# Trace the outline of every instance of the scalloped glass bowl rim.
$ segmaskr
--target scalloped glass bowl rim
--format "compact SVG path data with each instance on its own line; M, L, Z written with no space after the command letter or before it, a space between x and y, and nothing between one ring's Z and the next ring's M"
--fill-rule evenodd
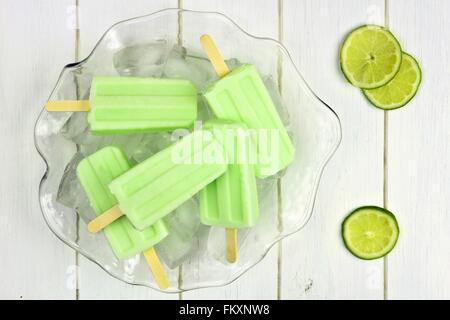
M301 85L316 99L333 114L338 128L337 137L334 147L330 149L319 169L314 183L314 187L310 200L308 214L295 230L277 236L272 242L268 244L267 248L261 257L236 273L232 280L193 288L164 291L144 283L136 282L131 282L117 276L109 271L100 263L83 250L83 248L72 242L67 240L52 228L43 209L40 199L39 200L42 215L48 227L56 237L68 246L81 254L86 258L96 264L108 274L117 279L131 285L147 287L165 293L178 293L205 288L225 286L232 283L241 277L245 273L259 263L265 257L275 244L287 237L300 231L308 222L312 215L318 187L324 168L335 152L340 144L342 136L340 119L334 110L314 93L307 83L294 63L288 51L283 44L273 38L254 36L246 31L230 18L226 15L218 12L210 11L202 11L173 8L168 8L148 14L119 21L107 29L103 34L87 57L76 63L70 63L64 66L49 97L50 97L57 88L57 85L67 69L77 67L86 63L90 58L108 34L112 30L117 26L125 23L163 14L174 11L179 13L186 12L198 14L203 14L216 15L234 25L237 29L248 37L258 40L271 42L276 44L279 50L288 58L288 62L291 64L300 80ZM41 195L42 185L46 180L49 170L48 162L39 147L36 134L37 126L45 109L42 109L35 123L34 132L34 141L37 151L45 163L46 169L39 185L39 199Z

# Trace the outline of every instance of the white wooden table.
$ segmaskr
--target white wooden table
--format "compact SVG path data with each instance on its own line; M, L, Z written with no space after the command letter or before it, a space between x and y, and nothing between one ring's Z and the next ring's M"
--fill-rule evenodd
M450 1L442 0L221 0L1 0L0 5L0 97L2 111L0 121L0 298L123 299L127 298L150 299L297 299L338 298L363 299L450 298L450 197L448 189L450 185L450 46L450 24L446 16L450 11ZM198 290L182 294L164 294L145 288L132 287L112 278L95 265L64 245L48 230L41 215L38 202L38 185L44 170L44 164L34 148L33 135L34 122L63 65L86 56L107 27L120 20L152 12L166 7L174 7L223 12L251 33L278 39L285 44L309 84L338 114L342 122L343 142L326 169L321 182L312 219L303 231L285 240L258 265L233 284L220 288ZM405 108L387 113L369 106L362 95L343 80L337 65L338 45L347 31L366 22L388 25L400 40L404 49L417 57L423 70L423 82L417 97ZM401 229L399 244L388 258L369 262L355 259L343 247L340 237L340 224L345 214L353 208L363 204L385 205L397 215Z

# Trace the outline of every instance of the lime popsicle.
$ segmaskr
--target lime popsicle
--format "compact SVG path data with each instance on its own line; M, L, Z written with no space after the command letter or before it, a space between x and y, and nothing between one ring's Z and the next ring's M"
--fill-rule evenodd
M246 124L251 129L256 130L256 142L258 153L258 162L255 168L257 177L263 178L273 175L286 167L294 160L294 147L291 141L267 90L255 67L248 64L242 65L230 71L220 55L211 38L207 35L201 36L201 42L220 79L208 86L205 90L204 95L210 107L218 118L232 120Z
M171 212L225 172L227 167L223 146L213 137L212 133L206 130L198 130L186 136L176 143L147 159L113 181L109 185L111 191L117 198L122 211L136 228L141 230L153 224Z
M245 125L228 121L220 120L213 120L206 123L205 128L211 130L217 139L224 145L228 155L228 168L225 173L202 190L200 194L200 214L202 223L209 225L214 225L229 228L245 228L253 226L256 222L258 218L258 209L256 185L256 181L253 164L249 163L248 155L252 147L251 139L247 132Z
M203 224L216 226L220 226L226 228L227 246L226 255L229 262L236 262L236 228L247 228L252 226L257 222L259 215L258 203L254 165L251 163L250 154L252 150L252 142L246 126L241 124L223 120L211 120L204 127L210 129L216 137L225 147L228 157L228 168L225 173L202 190L200 194L200 217Z
M92 82L89 101L49 101L44 107L49 111L89 111L88 120L91 129L94 134L113 134L172 130L178 128L187 128L192 126L197 116L197 92L192 83L186 80L127 77L94 77Z
M117 201L113 195L108 191L108 184L114 179L130 169L130 165L124 153L118 147L108 146L87 157L80 162L77 168L77 175L83 188L87 195L90 203L97 215L100 215L112 208L116 208ZM168 231L163 221L159 221L142 231L136 230L127 218L122 216L110 224L104 229L105 235L110 244L113 251L117 258L122 260L132 257L143 251L156 281L161 288L167 288L168 285L166 276L153 248L158 243L168 235Z

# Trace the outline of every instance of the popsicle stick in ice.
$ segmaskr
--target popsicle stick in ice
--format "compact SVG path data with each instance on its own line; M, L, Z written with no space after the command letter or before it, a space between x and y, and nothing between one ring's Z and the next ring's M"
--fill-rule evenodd
M211 37L207 34L205 34L200 37L201 44L217 75L221 78L228 74L230 71ZM228 228L226 230L226 257L228 262L233 263L237 260L237 234L236 229Z
M210 36L205 34L200 37L200 41L203 48L210 61L214 68L216 73L220 78L224 76L230 72L230 69L229 69L217 48L214 42Z
M167 275L158 257L154 248L155 247L152 247L143 252L143 254L145 258L151 272L158 287L163 290L168 288L169 287L169 283Z
M163 268L154 248L152 247L143 252L143 254L149 266L155 280L159 288L164 289L168 288L169 284L167 276Z
M45 110L49 111L50 112L87 112L91 109L90 108L89 100L52 100L47 102L44 106Z
M237 260L237 254L236 250L237 246L237 229L233 228L226 228L225 232L226 234L226 257L228 262L233 263Z
M120 209L118 205L115 205L115 206L106 211L89 222L87 228L90 233L96 233L100 231L107 226L116 220L120 218L123 214Z

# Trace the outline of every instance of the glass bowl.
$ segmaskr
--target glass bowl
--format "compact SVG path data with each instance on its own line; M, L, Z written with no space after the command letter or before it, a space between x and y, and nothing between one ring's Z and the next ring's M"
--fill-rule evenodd
M81 62L67 65L63 70L49 100L88 99L91 80L94 75L146 76L190 79L201 92L204 85L215 79L215 74L200 47L199 37L206 32L211 35L231 68L241 63L251 63L257 67L295 144L296 154L294 162L280 175L257 181L261 211L258 224L254 228L238 231L238 261L233 264L226 263L224 255L224 231L220 228L203 226L199 223L197 197L193 198L167 217L171 235L155 247L167 271L171 286L166 292L179 292L191 289L225 285L235 280L259 262L275 244L286 236L302 229L310 218L318 185L322 171L339 144L341 138L340 123L334 111L312 92L293 63L286 49L276 40L251 36L223 14L175 9L167 9L152 14L120 22L112 26L102 37L88 57ZM128 283L158 289L141 254L124 261L117 260L102 234L93 235L86 232L86 222L94 216L73 172L79 160L104 145L116 144L124 148L132 161L138 162L170 143L170 133L159 133L100 137L90 135L84 113L50 113L43 110L38 117L35 128L35 141L37 149L46 163L47 170L40 183L40 203L43 215L49 227L58 238L115 277ZM199 118L204 121L212 115L199 95Z

